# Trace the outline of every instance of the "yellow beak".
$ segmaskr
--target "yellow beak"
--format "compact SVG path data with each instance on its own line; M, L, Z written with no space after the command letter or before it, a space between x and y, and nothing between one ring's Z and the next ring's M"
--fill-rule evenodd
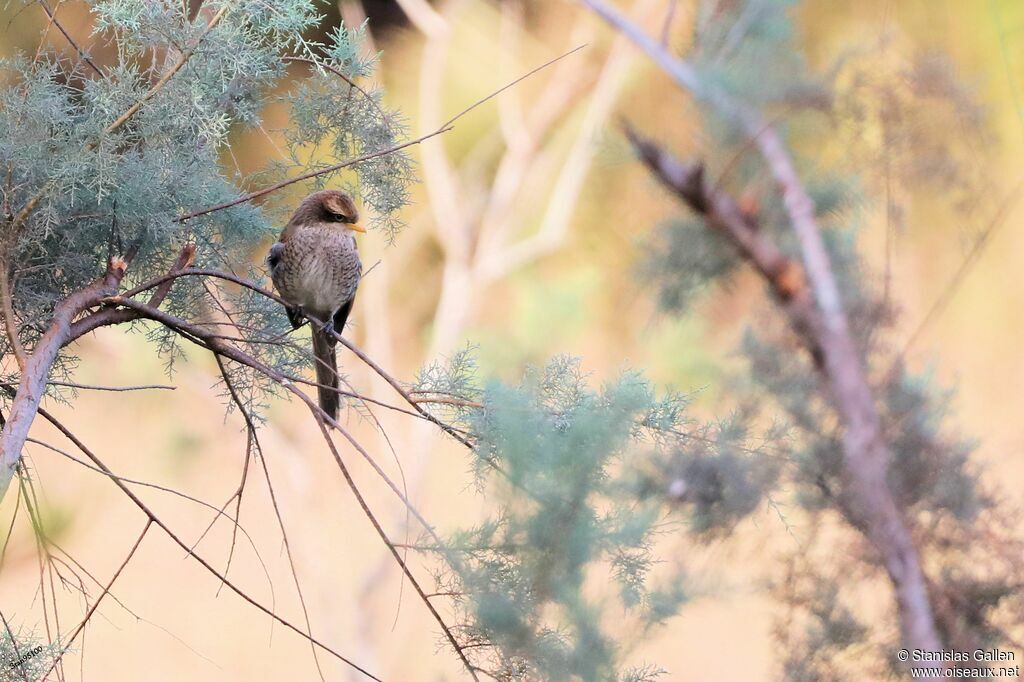
M361 233L366 233L366 229L360 225L356 223L352 223L347 226L352 230Z

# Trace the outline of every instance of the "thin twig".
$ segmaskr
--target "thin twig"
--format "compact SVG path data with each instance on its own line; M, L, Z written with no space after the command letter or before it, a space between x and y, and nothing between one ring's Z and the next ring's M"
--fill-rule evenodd
M107 392L127 392L147 390L177 390L177 386L167 385L138 385L119 387L76 383L72 382L54 381L47 381L47 385L71 388L78 390L89 390ZM9 383L2 385L9 386L17 386Z
M3 314L5 330L19 368L23 373L26 371L28 362L26 352L19 338L17 324L13 309L12 294L10 289L9 266L6 260L0 260L0 310Z
M468 407L476 409L483 409L484 406L480 403L459 398L445 397L428 397L411 396L411 400L416 404L444 404L462 407Z
M175 222L183 222L212 213L246 203L296 183L340 170L366 161L395 153L404 149L421 143L435 136L448 132L451 128L444 128L410 141L385 149L363 154L322 169L308 172L299 176L281 181L264 188L242 196L235 199L177 217Z
M92 69L96 74L102 77L103 75L101 71L81 47L76 42L56 17L56 12L51 10L45 0L38 0L40 7L48 17L50 22L55 25L71 46L75 49L78 54Z
M123 483L115 477L110 477L111 481L155 524L176 544L209 572L225 584L242 599L274 620L320 647L338 659L371 679L382 682L378 677L370 673L349 659L264 606L230 581L208 562L195 552L157 516L150 510L148 506ZM52 424L97 466L109 475L112 473L100 459L73 433L45 409L40 407L39 414Z
M258 439L255 424L236 390L221 356L215 353L216 362L233 401L241 413L246 424L248 440L243 476L238 493L238 505L235 512L240 514L240 506L245 483L245 471L247 471L252 446L256 447L258 459L261 463L275 515L277 519L293 579L308 632L312 630L308 610L302 590L290 544L283 519L272 484L269 470ZM324 680L324 674L314 645L310 641L314 662L321 679ZM233 556L234 544L233 537L231 553ZM232 557L229 554L228 566Z
M549 61L474 103L457 114L433 131L410 141L381 150L370 152L344 160L336 164L275 183L264 188L235 199L177 217L176 221L181 222L246 203L296 183L334 172L376 158L392 154L412 146L418 145L432 138L452 130L458 120L485 103L538 72L582 49L584 44Z
M325 420L319 419L319 423L321 431L345 480L367 518L396 561L414 589L418 594L452 646L466 669L474 680L479 680L474 667L467 658L463 646L459 644L454 635L413 574L405 561L382 527L355 483L349 471L328 432Z
M661 35L661 45L667 48L670 39L672 26L678 6L678 0L668 0L668 6L663 23Z
M175 489L146 481L130 478L116 474L107 472L75 457L69 453L46 442L33 438L29 438L25 441L33 443L61 455L87 469L118 480L127 483L160 491L175 496L216 512L215 518L225 516L232 521L235 531L240 531L245 537L261 565L269 581L270 579L269 573L252 537L239 522L209 503Z
M364 88L360 86L350 77L343 72L327 63L308 58L295 56L285 56L282 61L305 63L315 67L327 70L340 78L363 95L386 121L390 121L391 117Z
M382 368L365 353L353 343L336 332L333 332L335 339L355 355L383 379L409 404L426 419L432 422L448 434L466 447L471 449L473 445L468 439L451 426L436 417L420 406L417 402L399 382Z
M111 590L114 583L124 570L136 553L142 542L154 521L150 518L146 522L140 534L125 558L89 609L77 627L66 639L66 643L55 657L50 666L40 679L46 679L50 673L59 663L63 657L67 653L77 637L83 631L104 598Z
M976 239L957 270L904 343L902 349L893 365L899 364L927 326L943 312L976 263L994 234L1004 223L1012 208L1020 198L1024 187L1024 181L1020 181L999 205L992 219Z

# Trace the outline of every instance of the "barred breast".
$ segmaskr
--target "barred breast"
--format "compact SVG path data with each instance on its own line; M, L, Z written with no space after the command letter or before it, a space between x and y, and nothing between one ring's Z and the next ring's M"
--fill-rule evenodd
M300 306L305 312L321 319L328 319L343 305L353 298L359 282L362 269L354 237L349 233L328 225L305 225L293 230L286 241L275 245L278 251L274 256L276 263L271 272L274 283L281 296L292 305Z

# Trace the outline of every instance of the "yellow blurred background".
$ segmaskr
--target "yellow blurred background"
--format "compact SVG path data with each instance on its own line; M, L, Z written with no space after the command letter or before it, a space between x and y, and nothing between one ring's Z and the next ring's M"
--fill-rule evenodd
M658 313L653 286L635 275L652 229L679 210L630 158L615 125L621 116L669 141L682 154L699 154L702 142L694 108L641 54L573 2L530 0L515 2L401 0L399 8L345 1L340 10L352 24L371 14L369 50L383 50L379 81L418 135L518 75L582 43L588 47L460 120L454 131L413 149L422 179L405 216L408 227L392 247L371 233L360 241L366 265L377 264L360 289L349 333L380 364L406 381L426 362L474 343L487 375L515 378L524 366L561 352L580 356L596 383L628 367L643 369L658 386L697 392L697 411L708 416L730 404L726 376L738 363L732 351L753 309L765 305L756 280L741 276L730 290L713 292L682 319ZM814 68L824 69L842 50L862 48L890 35L874 59L883 72L932 49L947 53L985 111L988 137L961 140L965 162L988 179L976 214L958 213L933 194L901 187L902 226L894 231L882 200L866 214L860 244L869 263L882 273L891 246L892 291L903 309L899 338L910 338L961 266L973 243L1007 201L1002 221L948 303L916 336L908 356L914 368L932 368L940 382L958 388L951 425L978 438L976 461L986 469L985 480L1017 503L1024 483L1024 289L1015 278L1024 270L1024 208L1014 202L1024 171L1024 4L1018 0L801 2L797 10L800 39ZM274 403L262 435L270 475L285 523L315 635L388 681L461 679L460 668L346 488L303 405ZM106 680L317 680L309 645L238 598L158 533L152 533L118 582L75 653L64 661L67 679ZM242 421L224 411L211 358L192 352L169 380L143 336L106 328L81 344L78 382L101 384L174 383L176 391L83 394L73 405L49 405L118 474L187 492L219 507L236 489L245 447ZM675 681L778 679L781 656L771 636L777 608L763 590L780 543L797 542L766 509L728 542L697 546L666 542L667 568L684 567L694 574L693 599L653 640L632 642L630 660L663 666ZM105 479L35 445L28 450L49 532L102 583L109 579L145 523L138 511ZM468 459L420 424L388 412L380 414L395 453L367 422L351 415L351 424L392 476L403 473L416 506L442 530L473 524L486 503L473 493ZM303 618L261 470L255 467L242 504L242 521L261 557L240 537L229 578L287 619L300 624ZM29 528L20 524L6 553L0 597L7 619L42 635L38 553ZM213 512L155 489L138 493L189 542L200 537ZM0 12L0 52L34 51L46 16L33 5ZM359 482L393 538L404 534L404 515L354 452L345 451ZM662 29L667 0L630 0L617 3L654 35ZM243 166L258 168L274 151L262 134L240 133L234 150ZM219 523L196 550L222 569L231 543L230 525ZM341 354L352 383L375 397L388 397L387 387L352 358ZM89 17L81 3L64 2L59 15L72 34L89 45ZM672 45L688 45L695 3L682 1L671 27ZM63 596L61 632L76 624L82 609L75 591L57 586ZM819 156L842 171L842 139L824 139ZM326 679L358 679L335 660L319 655ZM49 48L73 56L62 36L50 30ZM268 111L267 129L286 125L286 111ZM46 441L61 440L39 421L33 433ZM12 494L0 512L0 522L9 523Z

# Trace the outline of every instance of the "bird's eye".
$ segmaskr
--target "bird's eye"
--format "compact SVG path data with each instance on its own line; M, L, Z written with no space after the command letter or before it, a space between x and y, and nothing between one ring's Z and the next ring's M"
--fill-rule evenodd
M330 212L328 214L332 222L347 223L354 222L346 216L342 214Z

